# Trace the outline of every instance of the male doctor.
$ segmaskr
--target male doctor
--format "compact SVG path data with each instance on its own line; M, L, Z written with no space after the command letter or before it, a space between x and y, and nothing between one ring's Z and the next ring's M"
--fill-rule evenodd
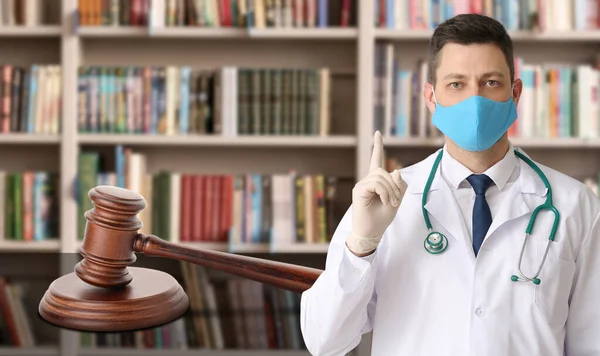
M471 14L457 16L440 25L435 31L429 45L429 79L423 91L434 123L446 135L444 147L415 165L390 173L383 169L383 143L380 133L376 132L369 174L357 183L353 190L353 202L337 228L329 249L325 271L301 297L301 329L308 349L314 356L344 355L357 346L363 333L373 331L372 356L593 356L600 355L600 206L596 196L580 182L552 169L527 160L528 156L510 143L505 132L516 119L516 109L523 83L514 77L513 48L510 37L499 22L484 16ZM554 240L548 245L555 216L552 210L540 210L520 260L526 230L536 208L550 199L559 214Z

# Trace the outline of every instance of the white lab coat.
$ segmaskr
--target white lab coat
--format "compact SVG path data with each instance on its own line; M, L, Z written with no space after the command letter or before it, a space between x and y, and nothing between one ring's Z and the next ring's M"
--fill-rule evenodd
M447 235L449 246L443 254L433 255L425 251L423 243L428 232L422 214L421 196L437 152L424 160L401 171L408 188L396 217L387 230L377 251L365 259L356 257L346 249L345 240L351 229L351 206L338 226L328 252L325 270L312 287L301 295L301 328L308 350L315 356L344 355L358 345L362 333L373 330L372 356L561 356L585 356L600 355L600 224L598 220L600 205L596 196L582 183L554 170L538 164L549 179L553 192L553 202L561 214L558 232L540 276L541 284L511 281L511 275L518 274L517 265L526 227L533 210L545 201L547 190L535 171L519 158L520 173L497 214L476 258L461 214L450 189L438 171L431 187L426 207L434 229ZM522 267L525 274L532 275L542 259L553 217L545 210L539 214L525 252Z

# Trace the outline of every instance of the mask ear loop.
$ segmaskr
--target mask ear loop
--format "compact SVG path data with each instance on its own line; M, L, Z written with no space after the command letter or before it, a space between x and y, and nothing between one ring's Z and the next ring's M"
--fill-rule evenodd
M435 95L435 91L432 85L432 88L433 98L436 105L437 105L437 100Z

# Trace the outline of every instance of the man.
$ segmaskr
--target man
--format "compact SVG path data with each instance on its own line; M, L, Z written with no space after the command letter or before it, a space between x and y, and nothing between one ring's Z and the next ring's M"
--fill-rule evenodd
M421 162L390 174L383 169L381 134L376 133L370 171L353 189L353 203L338 226L330 246L325 271L301 299L301 329L308 349L314 355L344 355L358 345L362 334L373 330L372 356L467 356L582 356L600 355L600 232L598 219L600 208L597 197L581 183L557 171L528 160L528 156L508 142L506 131L515 120L522 82L514 77L512 41L499 21L483 16L471 14L457 16L440 25L434 33L429 46L429 83L425 85L424 95L434 123L446 136L445 146ZM520 260L526 230L535 209L549 198L560 214L554 241L548 245L555 216L551 210L540 210ZM538 173L548 180L548 187Z

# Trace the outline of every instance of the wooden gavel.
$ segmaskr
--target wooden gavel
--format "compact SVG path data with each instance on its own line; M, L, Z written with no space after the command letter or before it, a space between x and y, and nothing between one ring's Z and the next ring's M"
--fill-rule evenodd
M83 258L76 266L73 272L60 277L51 283L39 304L39 315L50 323L64 328L83 331L112 332L143 329L168 323L182 316L188 309L189 299L177 280L167 273L151 269L128 266L136 261L136 253L156 257L163 257L188 262L299 293L309 288L321 274L322 270L258 258L199 248L192 248L171 243L153 235L145 235L138 232L142 225L136 215L146 207L146 202L142 196L129 190L112 186L98 186L90 190L89 196L95 207L85 213L86 225L83 243L79 251Z

